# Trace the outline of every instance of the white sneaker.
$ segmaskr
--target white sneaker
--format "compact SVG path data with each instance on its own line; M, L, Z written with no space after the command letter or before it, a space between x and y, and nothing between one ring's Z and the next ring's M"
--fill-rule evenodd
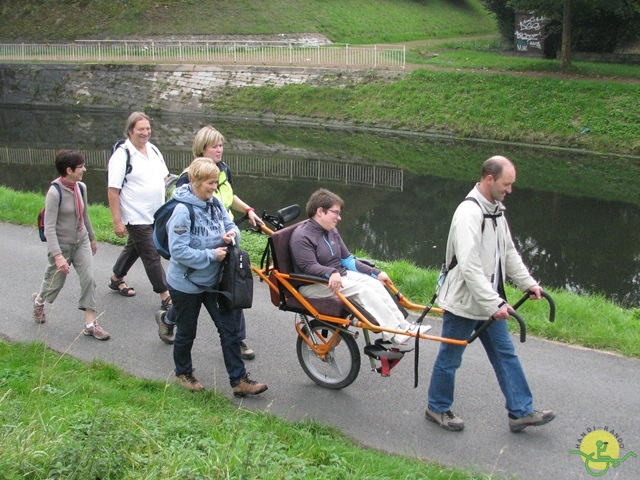
M419 328L419 333L421 334L425 334L431 330L433 326L429 325L425 324L426 325L420 325ZM417 326L417 324L411 324L408 331L414 331Z
M418 328L418 324L413 323L401 329L408 333L414 333L425 334L430 331L432 327L429 325L420 325ZM392 342L400 346L406 346L408 342L414 339L414 337L406 335L397 334L393 337Z

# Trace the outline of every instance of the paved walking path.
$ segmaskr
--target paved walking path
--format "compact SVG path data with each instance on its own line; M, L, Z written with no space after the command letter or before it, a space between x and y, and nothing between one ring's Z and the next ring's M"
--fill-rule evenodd
M517 434L509 433L504 403L491 368L479 342L470 345L457 378L455 411L466 421L464 432L447 432L424 420L426 390L438 343L423 341L420 348L420 387L413 389L413 354L408 354L387 379L369 371L368 358L363 356L361 373L352 386L337 392L316 386L302 371L295 353L294 314L281 312L269 303L267 287L257 282L254 307L247 312L250 345L258 352L255 360L246 363L253 377L270 385L266 394L241 401L231 396L218 341L211 322L203 315L193 353L198 379L208 388L214 388L246 408L268 412L293 421L305 418L335 426L362 445L506 478L535 479L592 479L580 457L569 452L576 449L582 434L593 428L618 432L624 445L618 459L631 450L640 456L640 361L531 338L517 347L536 399L536 408L556 408L559 417L549 425ZM141 264L135 265L127 280L139 292L134 298L122 298L107 288L108 276L121 247L101 243L96 260L100 322L113 337L106 343L79 335L84 320L76 307L79 286L74 272L54 305L47 308L48 322L40 326L32 322L30 296L38 288L45 265L46 247L39 241L36 229L0 223L1 247L0 288L3 308L0 317L0 334L12 341L42 340L55 350L85 360L99 359L118 365L135 376L164 381L172 378L171 347L159 341L153 316L159 305L158 296L152 293ZM631 458L610 469L602 478L640 479L640 458ZM440 332L440 321L433 320L434 332ZM556 321L562 322L561 306Z

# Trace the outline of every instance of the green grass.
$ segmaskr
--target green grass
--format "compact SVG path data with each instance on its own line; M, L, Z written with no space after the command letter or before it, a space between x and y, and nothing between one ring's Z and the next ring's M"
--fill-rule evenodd
M31 192L17 192L6 187L0 186L1 207L3 210L0 214L0 221L17 224L30 225L35 225L35 221L37 214L44 206L44 199L42 194ZM118 245L126 245L126 239L119 238L113 232L113 225L110 210L106 206L94 204L89 206L89 212L92 222L96 239L101 242L106 242Z
M498 38L490 39L431 43L411 48L407 51L407 63L450 69L470 69L493 72L542 73L557 73L561 70L559 61L539 58L534 58L517 55L512 48L505 46ZM570 69L564 73L568 75L590 77L613 80L618 79L640 79L640 68L636 65L631 65L577 61L573 61Z
M418 132L429 131L466 137L579 148L603 152L640 153L640 85L590 80L567 80L560 78L532 78L502 74L485 75L456 72L418 70L395 82L384 81L373 77L362 83L343 87L317 87L310 85L291 85L283 88L265 87L227 88L210 101L215 112L241 114L256 113L284 116L294 115L318 120L331 119L358 125L381 126Z
M529 333L540 337L576 345L617 352L626 356L640 358L640 329L636 328L640 317L640 309L630 309L624 308L600 295L578 295L559 289L547 290L556 302L557 320L553 324L548 321L549 311L545 301L526 301L519 311L526 320ZM430 300L438 272L432 269L422 269L407 261L386 262L382 259L376 259L376 263L388 273L401 291L414 303L425 304ZM22 193L0 186L0 221L35 226L35 219L44 202L43 196L35 193ZM105 206L94 204L89 206L89 211L98 241L109 242L116 240L121 244L124 240L114 237L109 209ZM266 243L266 235L243 232L242 245L249 252L253 265L259 265ZM507 290L509 300L514 303L521 297L521 293L510 286ZM358 252L358 256L367 256L365 252Z
M417 2L413 0L351 0L347 2L324 0L270 0L198 1L94 0L90 2L71 0L54 2L41 0L22 0L18 2L6 2L2 5L3 27L2 37L6 39L51 40L71 40L83 38L113 38L182 35L226 34L230 35L298 33L323 33L336 43L390 43L436 37L449 37L497 33L496 23L482 7L479 0L453 2L446 0L431 0L427 2Z
M291 423L266 413L249 411L235 406L224 396L208 390L195 395L170 383L137 379L126 374L119 368L97 361L88 364L49 350L41 343L22 343L11 345L0 341L0 477L7 480L56 478L75 479L220 479L237 478L266 479L423 479L469 479L485 477L356 446L335 429L306 421Z

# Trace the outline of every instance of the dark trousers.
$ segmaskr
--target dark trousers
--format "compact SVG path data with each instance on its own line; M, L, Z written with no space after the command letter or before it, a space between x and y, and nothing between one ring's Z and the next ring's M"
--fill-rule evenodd
M204 292L196 294L190 294L171 289L169 289L173 304L169 312L170 321L176 322L176 331L173 352L176 375L189 374L193 371L191 352L197 331L198 319L202 304L206 308L218 330L224 361L229 377L231 387L235 387L245 373L245 367L241 356L239 323L233 311L227 312L220 310L217 303L217 294L209 292Z
M243 309L237 309L233 311L234 318L238 321L239 327L239 338L242 342L247 338L246 331L246 322Z
M138 258L142 260L147 276L153 288L154 292L159 293L167 292L166 275L161 262L161 258L156 249L153 243L153 225L127 225L128 237L127 243L117 260L113 268L113 273L116 278L121 278L125 277Z

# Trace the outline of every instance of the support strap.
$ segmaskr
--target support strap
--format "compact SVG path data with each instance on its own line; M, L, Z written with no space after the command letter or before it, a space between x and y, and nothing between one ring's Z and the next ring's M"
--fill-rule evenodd
M415 340L414 373L414 388L417 388L418 384L419 356L419 350L420 340L418 336L416 336ZM416 323L418 327L418 333L419 331L419 327L421 326L424 319L429 312L433 306L437 297L437 291L436 291L418 319L417 319Z

